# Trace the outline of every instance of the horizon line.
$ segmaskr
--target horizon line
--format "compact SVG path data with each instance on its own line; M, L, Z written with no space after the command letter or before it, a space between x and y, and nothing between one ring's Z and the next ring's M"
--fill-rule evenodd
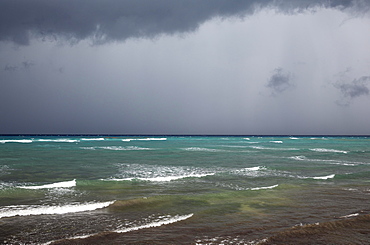
M18 137L25 136L98 136L117 137L136 136L140 137L147 136L158 137L162 136L173 137L370 137L370 135L362 134L97 134L92 134L0 134L0 136L20 136Z

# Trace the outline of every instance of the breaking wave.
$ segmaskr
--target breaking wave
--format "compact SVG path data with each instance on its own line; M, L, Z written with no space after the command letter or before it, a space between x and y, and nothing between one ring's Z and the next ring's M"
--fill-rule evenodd
M107 147L98 147L96 148L110 150L120 151L124 151L139 150L151 150L151 148L140 147L134 146L120 147L122 146L111 146Z
M265 187L261 187L249 188L251 190L258 190L271 189L275 188L279 186L278 184L274 185Z
M70 181L57 182L57 183L48 184L36 186L22 186L19 188L28 189L39 189L56 188L68 188L76 186L76 179Z
M331 175L326 176L312 177L312 179L314 179L319 180L317 179L324 180L331 179L335 177L335 174L331 174Z
M65 205L57 205L53 206L45 205L21 205L5 206L0 208L0 218L6 217L21 216L36 215L59 214L74 213L78 212L91 211L98 209L104 208L114 203L114 201L108 201L110 202L88 203L73 203Z
M2 144L7 143L31 143L34 141L30 139L21 139L19 140L0 140L0 143L4 143Z
M80 140L87 141L103 141L106 139L104 138L83 138Z
M133 138L129 139L123 139L121 140L125 142L136 141L164 141L168 139L166 138Z
M152 222L146 224L123 228L124 229L119 229L111 231L111 232L116 233L125 233L138 230L152 228L170 224L182 221L191 218L193 215L193 213L185 215L177 215L173 216L167 215L158 217L157 219ZM98 233L94 233L92 234L77 236L60 240L56 240L45 243L43 244L45 245L53 243L53 242L70 240L79 239L83 239L95 236L100 234Z
M105 147L80 147L81 149L90 150L94 150L101 149L105 150L122 151L132 151L149 150L155 150L152 148L141 147L135 146L124 146L126 147L120 146L107 146Z
M64 138L66 139L61 138L63 139L39 139L35 141L42 142L49 142L64 143L71 143L80 142L79 140L75 139L70 139Z
M187 148L183 148L183 150L188 151L192 151L207 152L222 152L226 150L216 149L209 148L195 147L189 147Z
M313 151L318 152L323 152L338 153L342 153L347 154L348 152L349 151L338 150L332 149L318 148L314 148L309 150Z
M256 146L248 146L251 148L261 150L275 150L290 151L296 151L300 149L296 148L274 148L270 147Z
M283 143L283 141L270 141L270 143Z
M207 176L213 175L216 173L211 173L207 174L192 174L180 176L163 176L147 178L138 177L126 178L119 179L119 178L104 179L104 180L111 181L128 181L137 180L155 182L167 182L180 179L187 178L199 178Z
M300 161L318 162L324 162L330 164L336 165L351 166L362 165L366 165L370 163L362 162L356 162L339 160L329 159L310 159L304 156L293 156L288 158Z

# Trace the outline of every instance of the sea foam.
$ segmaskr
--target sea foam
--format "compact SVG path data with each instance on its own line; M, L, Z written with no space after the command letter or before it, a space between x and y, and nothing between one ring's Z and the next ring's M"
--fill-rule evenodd
M317 148L313 148L315 149L310 149L311 151L322 152L338 153L342 153L347 154L348 152L349 151L337 150L333 149Z
M0 143L4 143L2 144L7 143L31 143L34 141L30 139L21 139L19 140L0 140Z
M278 184L274 185L265 187L260 187L250 188L250 190L259 190L272 189L278 187Z
M193 213L185 215L177 215L173 216L167 215L169 216L162 216L165 218L160 218L155 221L146 224L129 227L121 229L119 229L111 231L111 232L120 233L125 233L138 230L152 228L170 224L182 221L191 218L193 215ZM65 240L83 239L94 236L100 234L98 233L94 233L92 234L91 234L76 236L68 238ZM57 241L51 241L49 242L43 244L43 245L47 245Z
M80 140L87 141L103 141L106 139L102 138L83 138Z
M58 214L62 214L79 212L90 211L107 207L115 202L110 200L109 202L91 203L75 203L64 205L46 206L48 205L17 205L1 207L0 210L0 218L6 217L21 216L35 215Z
M210 148L194 147L189 147L187 148L183 148L183 150L188 151L193 151L208 152L221 152L226 150L214 149Z
M79 140L71 139L61 138L63 139L40 139L36 141L41 142L49 142L64 143L72 143L79 142Z
M188 219L192 217L193 216L192 212L191 214L185 215L177 215L172 217L172 216L167 217L161 220L150 223L144 225L131 227L117 230L114 232L120 233L124 233L138 230L148 228L158 227L163 225L167 225L173 223L174 223Z
M270 141L270 143L283 143L283 141Z
M214 173L209 173L207 174L193 174L178 176L163 176L144 178L140 177L124 178L117 178L105 179L103 180L114 181L128 181L137 180L155 182L167 182L180 179L187 178L199 178L212 175L216 174Z
M330 174L332 175L325 176L315 177L311 177L314 179L318 179L325 180L330 179L335 177L335 174Z
M125 142L136 141L164 141L168 139L166 138L135 138L137 139L133 138L128 138L130 139L123 139L121 140Z
M123 151L127 151L144 150L152 150L152 148L139 147L135 146L129 146L125 147L119 146L110 146L106 147L98 147L96 148L108 150Z
M74 179L75 180L59 182L55 183L42 185L36 186L22 186L19 188L28 189L39 189L56 188L68 188L76 186L76 180Z

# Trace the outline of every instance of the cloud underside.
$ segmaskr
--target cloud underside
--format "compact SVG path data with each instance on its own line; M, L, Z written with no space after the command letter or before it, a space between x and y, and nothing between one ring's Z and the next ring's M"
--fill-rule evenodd
M282 68L278 68L274 70L274 71L268 82L267 87L271 89L272 91L272 95L277 95L275 94L281 93L289 89L294 87L293 83L291 81L291 74L287 72L285 72Z
M129 38L153 38L159 35L170 35L195 31L203 23L213 18L244 17L252 14L261 9L268 8L283 12L292 13L323 7L327 8L352 9L361 5L361 9L368 8L370 4L359 0L333 0L329 1L315 0L253 0L249 1L239 0L232 1L226 0L205 0L201 1L193 0L174 1L170 0L138 0L134 1L128 0L108 0L104 1L92 0L71 1L67 0L54 0L51 5L49 0L5 0L0 2L0 41L9 41L22 45L28 45L31 38L52 39L50 40L62 39L71 42L78 42L79 40L90 39L96 44L114 41L123 41Z
M370 76L364 76L357 79L355 79L351 82L347 83L341 82L336 82L338 83L334 85L341 93L342 99L337 101L337 104L346 106L350 104L350 101L358 97L363 96L368 96L370 91L367 85L370 81Z

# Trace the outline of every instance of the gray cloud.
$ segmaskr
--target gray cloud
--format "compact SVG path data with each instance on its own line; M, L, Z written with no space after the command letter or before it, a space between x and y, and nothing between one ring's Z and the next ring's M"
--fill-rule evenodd
M60 39L75 42L88 38L93 40L93 43L103 43L111 41L123 41L129 38L153 38L159 35L166 34L170 35L194 31L204 22L216 17L225 18L233 16L238 17L243 17L265 7L272 7L284 12L295 12L318 7L327 7L343 9L352 8L360 3L369 7L370 3L357 0L276 0L253 0L249 1L239 0L230 1L226 0L182 0L178 1L166 0L138 0L134 1L128 0L82 0L78 1L66 0L56 0L51 2L47 0L3 0L0 4L0 41L9 41L22 45L28 45L31 38L39 38L43 40L55 40Z
M16 66L8 65L8 64L4 67L4 71L15 71L19 68Z
M272 90L272 95L276 95L277 93L281 93L289 89L294 87L294 85L291 81L292 76L291 73L285 71L281 68L276 68L273 73L268 82L266 86Z
M21 63L23 64L22 65L24 69L28 69L36 64L32 63L34 62L29 61L25 61Z
M4 70L4 71L11 72L19 70L25 70L29 69L35 65L35 63L31 61L24 61L19 64L15 65L8 65L10 64L5 65Z
M350 100L362 96L368 96L370 91L366 84L370 82L370 76L363 76L361 77L352 81L353 82L346 83L342 81L338 81L334 86L338 89L340 90L342 98L341 100L337 101L337 104L342 106L342 105L346 106L350 104Z

